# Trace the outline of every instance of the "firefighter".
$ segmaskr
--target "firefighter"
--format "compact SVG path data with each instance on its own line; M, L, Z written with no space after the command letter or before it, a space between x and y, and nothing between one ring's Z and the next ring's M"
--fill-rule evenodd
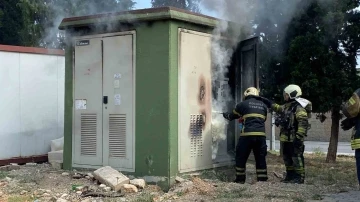
M355 150L355 154L357 173L358 180L359 186L360 188L360 88L354 92L352 96L342 107L342 111L345 116L346 116L346 119L341 122L341 126L343 130L348 130L352 128L353 128L351 139L351 146L352 150Z
M236 106L232 113L223 113L224 118L230 121L241 118L243 119L243 124L241 132L236 148L236 178L234 182L244 184L246 179L246 162L252 150L255 157L256 163L256 167L257 181L267 181L267 171L266 158L267 150L265 130L265 123L267 115L267 108L265 104L260 99L258 90L253 87L249 87L244 93L245 100L237 105Z
M285 102L285 104L281 106L265 98L263 100L265 104L279 115L275 122L276 126L280 126L280 145L282 148L282 153L284 162L286 169L286 175L282 182L287 183L292 183L303 184L305 179L304 156L303 156L305 147L304 142L304 138L306 137L309 126L308 120L311 115L311 102L305 99L301 98L302 92L300 87L296 85L288 85L284 90L283 95Z

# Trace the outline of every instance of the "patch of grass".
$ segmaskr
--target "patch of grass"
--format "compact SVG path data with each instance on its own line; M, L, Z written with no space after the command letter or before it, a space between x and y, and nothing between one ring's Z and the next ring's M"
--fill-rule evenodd
M106 197L105 199L104 197L104 202L117 202L122 201L118 198Z
M238 189L222 191L217 195L217 198L225 199L229 199L246 198L253 198L254 196L254 194L245 192L248 190L244 187L240 187L242 188ZM229 201L227 200L226 200L224 201Z
M326 153L322 152L320 147L316 147L318 148L314 148L313 151L315 156L324 156L325 154Z
M312 199L315 200L322 200L323 198L321 195L317 194L316 194L312 196Z
M268 153L274 155L278 156L279 154L280 156L280 151L273 150L269 150Z
M34 200L35 199L33 199L29 196L11 196L8 198L8 202L30 202Z
M230 168L225 168L227 169L219 169L205 170L202 172L201 173L200 178L204 179L217 180L224 181L222 182L227 182L231 181L231 177L228 175L227 170L228 172ZM232 167L231 169L233 169Z
M323 185L334 185L339 188L346 186L352 187L357 184L357 180L356 174L355 163L354 159L348 158L337 158L337 163L325 163L325 156L321 157L314 155L310 155L312 156L306 155L305 160L306 184Z
M276 198L277 199L287 199L290 197L283 195L271 194L267 194L266 193L265 198L270 199Z
M200 177L203 179L214 179L212 180L216 179L216 174L215 170L205 170L201 172Z
M39 184L42 179L43 179L44 175L44 174L37 171L36 172L32 172L31 174L20 175L12 177L18 179L20 183L32 183Z
M138 196L136 198L133 202L152 202L153 200L153 196L149 193L143 193Z
M3 179L7 177L8 176L8 172L4 171L0 171L0 179Z
M221 181L225 182L229 182L230 180L230 179L226 172L218 171L220 172L216 172L216 176L218 180L219 179Z
M306 200L301 197L293 197L292 200L293 198L293 202L306 202Z
M180 197L184 195L184 192L178 192L176 193L178 197Z

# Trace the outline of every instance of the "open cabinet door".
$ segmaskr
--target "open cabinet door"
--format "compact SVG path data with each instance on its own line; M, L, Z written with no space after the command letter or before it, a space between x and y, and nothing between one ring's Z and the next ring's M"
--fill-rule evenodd
M243 41L241 41L237 50L238 68L236 68L236 84L235 99L236 103L240 103L243 99L243 93L247 88L251 87L255 87L259 89L259 79L258 56L258 47L259 37L254 37ZM237 144L238 138L240 134L240 130L238 124L235 124L235 145Z

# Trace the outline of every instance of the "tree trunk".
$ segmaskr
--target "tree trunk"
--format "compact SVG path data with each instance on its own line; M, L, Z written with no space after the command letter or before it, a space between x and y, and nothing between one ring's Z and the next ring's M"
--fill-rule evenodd
M326 159L326 163L333 163L336 161L338 142L339 129L340 113L340 108L338 107L333 107L332 112L332 117L331 115L332 120L331 131L330 143L329 144L328 151Z

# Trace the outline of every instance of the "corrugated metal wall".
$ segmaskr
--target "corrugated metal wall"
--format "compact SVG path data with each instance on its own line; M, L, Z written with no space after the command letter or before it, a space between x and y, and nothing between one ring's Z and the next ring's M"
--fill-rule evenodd
M15 157L22 157L47 154L50 150L50 140L63 137L64 113L64 77L65 59L63 55L54 55L34 53L8 52L0 50L0 149L0 159L7 159Z

